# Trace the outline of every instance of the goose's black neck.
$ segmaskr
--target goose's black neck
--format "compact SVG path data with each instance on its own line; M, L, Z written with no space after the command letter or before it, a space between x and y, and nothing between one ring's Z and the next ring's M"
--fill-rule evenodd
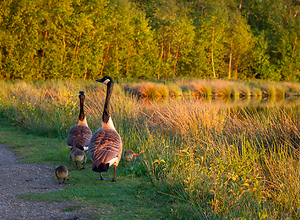
M82 121L83 121L85 117L84 110L84 102L85 96L83 95L81 95L79 96L80 100L80 107L79 120Z
M105 101L103 114L102 119L102 120L104 123L108 123L110 116L109 110L110 104L110 100L113 89L113 87L114 83L111 81L107 83L107 92Z

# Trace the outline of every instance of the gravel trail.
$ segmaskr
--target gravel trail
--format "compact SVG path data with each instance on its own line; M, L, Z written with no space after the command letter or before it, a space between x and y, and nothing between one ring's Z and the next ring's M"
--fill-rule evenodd
M93 219L92 212L88 211L83 206L78 210L67 212L62 211L65 209L76 205L69 202L56 202L52 203L27 201L22 199L17 196L18 194L33 193L41 192L41 193L54 191L57 190L63 190L65 186L59 185L57 179L53 178L54 172L54 166L47 164L27 164L21 163L17 156L13 152L9 150L6 145L0 144L0 220L7 220L28 219L33 220L37 219L42 220L58 219L62 220L83 219Z

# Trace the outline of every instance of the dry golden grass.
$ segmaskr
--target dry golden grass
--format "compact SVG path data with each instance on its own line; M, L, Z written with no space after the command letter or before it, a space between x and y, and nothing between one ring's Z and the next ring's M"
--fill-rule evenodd
M198 100L182 100L180 101L172 100L167 102L161 103L150 103L144 110L148 118L148 123L151 129L159 129L163 131L170 131L174 134L179 134L184 136L189 135L195 135L204 130L222 130L224 125L224 116L218 112L222 111L219 105L212 106L207 103L204 103Z
M168 87L163 84L148 82L144 82L146 83L133 84L130 86L130 90L129 88L125 88L125 90L129 89L131 93L143 99L155 100L160 99L164 99L168 98L169 94Z
M300 165L299 161L300 119L299 106L285 110L277 107L249 111L242 109L225 108L196 100L190 100L184 99L159 102L144 102L126 94L120 86L116 85L111 102L111 113L116 127L122 137L124 147L138 152L144 150L143 157L143 163L154 183L162 193L166 193L186 201L196 218L261 219L281 219L286 217L295 218L300 217ZM86 91L86 111L88 123L94 132L99 127L102 114L102 108L105 97L105 87L98 83L66 81L35 84L29 82L1 83L3 87L0 94L0 111L2 116L29 128L35 133L45 135L57 135L65 138L69 128L76 123L78 115L78 92L82 90ZM136 86L136 91L148 91L147 88L153 88L155 84L140 84ZM211 83L211 88L215 88L219 82ZM228 81L224 85L232 87L232 82ZM241 91L242 87L236 86Z
M195 208L196 215L201 218L205 217L200 210L211 209L211 216L225 216L232 218L240 216L233 212L233 208L242 213L249 212L248 218L256 218L263 215L267 218L281 218L287 216L299 217L300 196L299 192L300 176L299 165L299 133L300 121L299 114L295 112L290 113L276 108L268 110L264 113L256 112L243 112L225 111L218 108L189 101L147 105L146 113L148 118L148 126L153 135L169 136L168 140L150 147L156 151L148 151L147 160L148 169L152 171L152 178L157 180L160 185L162 180L173 189L173 193L181 198L190 202ZM256 204L257 208L251 207L252 203ZM172 137L177 137L175 141ZM278 209L282 211L274 211Z

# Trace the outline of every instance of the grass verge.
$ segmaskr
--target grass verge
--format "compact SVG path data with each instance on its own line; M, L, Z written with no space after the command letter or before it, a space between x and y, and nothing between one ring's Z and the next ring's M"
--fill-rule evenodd
M89 168L92 162L89 159L85 170L76 170L74 164L70 166L68 162L68 155L69 151L66 146L65 141L59 138L42 137L31 134L30 130L25 130L16 126L5 120L0 120L0 142L8 145L21 158L23 163L42 163L53 164L53 177L55 181L54 170L55 166L59 164L63 164L68 166L70 173L70 180L66 182L66 189L48 193L24 194L19 196L25 200L38 201L46 201L50 202L59 201L74 201L74 206L63 211L75 210L84 207L87 209L93 209L97 215L95 219L171 219L176 216L180 217L181 214L173 212L179 204L176 199L160 194L147 176L136 176L133 171L136 169L136 164L122 162L118 167L117 172L117 183L95 180L100 176ZM111 169L106 173L102 175L106 177L111 178L113 174L113 170Z

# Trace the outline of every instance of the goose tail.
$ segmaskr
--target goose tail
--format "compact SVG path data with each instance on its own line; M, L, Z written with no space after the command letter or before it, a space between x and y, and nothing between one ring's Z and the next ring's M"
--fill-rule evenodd
M92 170L95 172L107 172L107 171L109 168L109 163L105 164L102 163L98 161L94 161L92 165Z

